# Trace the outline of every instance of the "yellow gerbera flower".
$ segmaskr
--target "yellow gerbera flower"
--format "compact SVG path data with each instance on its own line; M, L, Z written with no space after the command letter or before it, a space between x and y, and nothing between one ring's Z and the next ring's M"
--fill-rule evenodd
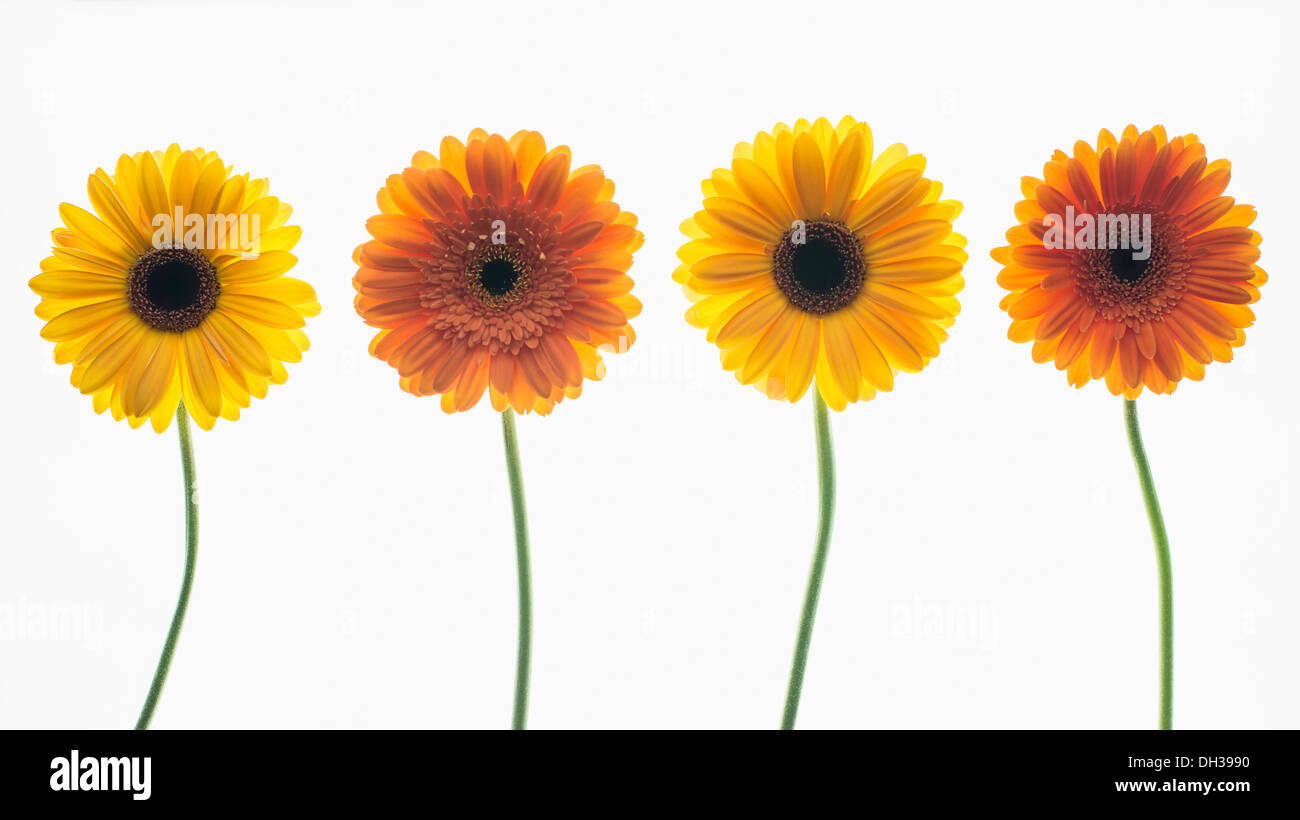
M678 252L681 263L673 275L694 304L685 317L722 350L722 367L772 398L798 401L814 380L826 404L838 410L892 388L896 371L917 372L936 356L959 309L965 239L951 230L961 203L941 199L942 184L923 177L925 158L896 143L873 157L872 133L868 125L846 116L834 127L826 118L780 125L736 146L730 168L717 169L703 184L703 208L681 225L688 239Z
M293 209L267 193L267 181L234 174L215 153L201 149L183 151L175 143L166 150L120 156L112 174L98 168L87 180L93 213L66 202L59 209L65 227L53 230L54 249L29 285L42 299L35 313L46 322L41 336L55 343L55 362L72 365L71 384L93 399L93 407L137 428L149 419L157 432L167 429L180 401L203 429L211 429L218 417L234 421L251 400L288 379L284 362L297 362L309 345L302 326L321 309L312 286L284 275L297 261L290 251L301 237L301 229L287 224Z

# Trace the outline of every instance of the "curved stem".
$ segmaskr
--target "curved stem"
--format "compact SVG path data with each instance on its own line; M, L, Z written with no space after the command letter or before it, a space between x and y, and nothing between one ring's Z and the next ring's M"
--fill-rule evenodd
M530 674L532 605L530 560L523 483L513 413L508 407L502 414L506 462L512 502L518 569L518 593L519 615L516 677L512 721L512 730L524 730L526 723Z
M805 670L827 557L833 520L835 493L834 462L826 403L814 384L813 390L816 445L818 457L819 511L819 523L813 561L808 580L806 593L789 681L781 728L786 731L794 728L801 694Z
M1125 422L1128 439L1137 471L1156 550L1160 604L1160 668L1159 729L1168 730L1172 728L1173 642L1172 570L1168 538L1138 422L1136 401L1125 399Z
M196 479L189 419L183 403L178 403L176 417L182 465L186 528L186 557L182 584L175 610L156 670L143 707L135 726L137 730L148 729L167 677L187 609L194 578L198 543L198 516Z

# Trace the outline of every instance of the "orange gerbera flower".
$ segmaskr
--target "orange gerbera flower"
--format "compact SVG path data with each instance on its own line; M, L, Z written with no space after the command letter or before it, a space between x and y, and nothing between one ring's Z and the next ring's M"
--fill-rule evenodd
M402 388L415 395L440 395L444 412L466 411L488 391L494 409L546 414L565 397L578 397L584 380L603 376L602 350L625 351L635 338L628 321L640 313L641 303L630 293L634 283L626 273L643 239L635 216L613 202L614 185L595 164L571 170L571 154L565 145L548 151L540 133L522 130L509 139L476 128L465 143L450 137L442 139L438 156L420 150L402 173L391 175L377 196L381 213L366 222L373 239L356 248L356 310L369 325L381 329L370 345L371 354L397 368Z
M1257 264L1261 235L1250 228L1256 209L1223 195L1231 174L1228 160L1207 161L1205 150L1193 134L1169 139L1161 125L1141 133L1130 124L1119 139L1103 128L1095 146L1077 141L1072 157L1058 150L1044 167L1043 178L1022 178L1023 200L1014 208L1019 224L1006 233L1010 245L993 250L992 258L1004 265L997 282L1011 293L1000 302L1012 319L1008 337L1017 342L1033 342L1032 356L1037 362L1054 361L1075 387L1103 377L1112 393L1134 399L1145 389L1170 394L1182 378L1201 380L1206 363L1230 360L1255 317L1248 305L1256 301L1267 275Z

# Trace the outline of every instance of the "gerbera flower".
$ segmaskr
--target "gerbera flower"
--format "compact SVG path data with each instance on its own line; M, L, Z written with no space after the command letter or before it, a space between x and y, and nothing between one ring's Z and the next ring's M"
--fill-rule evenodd
M1183 377L1200 381L1209 362L1230 360L1255 318L1250 308L1267 276L1258 265L1260 234L1250 229L1256 209L1223 195L1231 175L1227 160L1207 161L1205 149L1193 134L1170 139L1161 125L1140 133L1131 123L1117 140L1109 130L1100 130L1096 146L1076 141L1072 157L1058 150L1044 166L1043 178L1022 178L1023 200L1014 208L1019 224L1007 232L1008 245L991 251L994 259L1004 265L997 282L1011 293L1000 302L1012 319L1009 336L1013 341L1033 343L1032 356L1038 362L1053 361L1075 387L1103 378L1111 394L1123 396L1125 427L1156 549L1160 615L1159 728L1172 729L1173 646L1172 565L1168 537L1138 421L1136 398L1145 390L1171 394Z
M398 370L400 387L416 396L439 395L444 412L464 411L478 404L485 391L501 416L515 531L519 590L519 627L512 729L526 727L531 653L531 571L522 478L514 412L548 414L561 399L580 396L583 380L603 377L602 350L624 352L635 339L629 320L641 312L627 272L643 239L634 216L613 202L614 185L595 164L573 169L568 147L549 149L540 133L520 130L511 139L476 128L465 143L444 137L437 156L421 150L402 173L391 175L377 196L381 213L366 222L372 238L354 251L356 309L367 324L379 328L369 351Z
M1000 302L1012 319L1008 336L1016 342L1033 342L1032 356L1038 362L1053 361L1075 387L1103 378L1111 393L1134 399L1145 389L1170 394L1182 378L1201 380L1207 363L1230 361L1255 317L1250 308L1267 276L1257 264L1261 236L1251 228L1256 209L1223 195L1230 179L1230 162L1222 159L1208 162L1204 146L1191 134L1169 140L1162 125L1143 132L1129 124L1118 139L1109 130L1100 130L1096 145L1076 141L1071 157L1059 149L1045 165L1042 178L1022 178L1023 199L1014 210L1019 223L1006 234L1009 245L992 251L993 259L1004 265L997 282L1011 293Z
M941 199L942 185L923 177L925 158L896 143L873 157L872 133L867 125L845 116L835 127L825 118L780 125L736 146L730 168L717 169L703 184L703 208L681 226L689 241L677 252L681 263L673 275L694 304L685 316L722 350L722 367L774 399L800 400L815 378L820 395L834 410L892 389L897 371L918 372L937 354L959 309L965 239L951 230L961 204Z
M253 397L264 398L270 385L283 383L288 375L283 362L297 362L309 343L301 327L320 310L312 286L284 275L296 261L290 251L301 236L300 228L287 224L292 208L267 193L267 180L233 174L216 153L199 149L182 151L175 143L166 150L120 156L112 174L98 168L87 180L93 213L66 202L59 208L64 227L52 231L54 249L30 284L42 298L35 313L46 322L41 336L55 343L55 361L72 365L71 383L93 399L93 408L138 427L148 419L159 433L168 427L181 401L200 426L210 430L217 418L236 419Z
M923 177L925 159L896 143L873 157L872 133L867 125L845 116L835 127L826 118L779 125L735 146L730 168L719 168L703 183L704 207L681 225L688 240L678 252L681 264L672 275L694 304L685 317L721 349L722 367L772 398L797 402L812 385L820 503L818 529L781 724L787 730L795 725L833 523L835 476L828 412L892 389L897 371L917 372L936 356L959 309L965 239L951 230L961 204L941 199L942 185Z
M373 239L356 248L355 307L366 323L379 329L369 351L398 370L401 388L416 395L440 395L444 412L467 411L488 391L494 409L548 414L557 402L580 395L584 379L599 379L604 374L600 350L625 351L635 338L628 321L641 311L626 270L643 241L636 218L613 202L614 185L595 164L574 169L567 146L548 150L540 133L522 130L509 139L477 128L464 144L451 136L441 141L438 156L420 150L402 173L391 175L377 197L381 213L366 222Z
M186 526L186 559L180 595L136 729L147 729L152 721L182 627L194 578L198 543L197 489L189 417L208 430L218 418L238 419L242 408L288 378L283 362L297 362L309 343L301 328L320 308L311 285L284 275L296 261L291 252L302 231L287 224L292 209L267 193L267 181L234 174L213 151L169 149L120 156L112 174L98 168L87 180L93 213L65 202L59 209L65 227L53 231L54 249L30 285L42 298L35 313L46 322L41 335L55 344L55 361L73 365L71 383L93 399L93 408L139 428L148 419L160 433L176 418L181 454Z

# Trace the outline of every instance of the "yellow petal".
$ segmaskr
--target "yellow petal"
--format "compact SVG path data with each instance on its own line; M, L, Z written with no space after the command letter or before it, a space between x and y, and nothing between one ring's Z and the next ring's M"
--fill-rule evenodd
M41 330L41 336L49 341L62 341L75 338L88 333L116 318L128 309L126 298L118 298L74 308L52 318Z
M807 218L816 218L821 216L825 210L827 190L826 183L826 171L821 152L812 136L807 133L801 133L794 139L792 167L795 187L800 201L800 216Z
M907 224L882 235L873 236L865 245L864 258L868 265L902 258L921 251L940 242L952 232L952 224L944 220L924 220Z
M736 183L751 203L766 215L778 226L789 227L795 218L795 214L777 184L759 164L749 159L740 158L733 160L732 169Z
M766 331L757 340L756 344L745 362L741 375L741 383L752 384L768 372L781 355L789 350L793 332L797 329L800 313L792 307L786 306Z
M305 326L305 320L297 311L285 304L276 300L227 290L222 292L219 297L218 306L221 310L247 318L273 328L282 329L293 329Z
M221 392L217 376L202 333L196 329L182 333L183 359L183 375L188 394L186 405L194 410L196 399L208 416L219 417L221 410Z
M718 332L716 342L720 347L727 348L748 340L768 327L788 304L785 296L773 288L740 310L726 322Z
M177 353L179 349L179 335L170 333L159 333L152 356L144 366L135 384L128 405L135 416L151 416L158 403L162 401L171 384L172 378L178 373Z
M121 374L135 352L145 340L151 329L141 323L131 329L112 344L107 346L91 360L81 376L78 386L83 394L91 394L115 381Z
M66 300L87 301L109 300L126 296L126 281L117 277L74 271L44 272L29 281L29 285L38 295Z
M205 321L211 331L215 333L220 344L222 353L236 366L260 376L269 377L272 373L271 361L266 352L249 333L218 309L210 314Z
M58 210L66 226L81 239L126 267L130 267L139 255L128 241L117 234L96 216L74 205L63 203Z
M282 276L264 282L233 284L223 287L223 293L252 295L274 300L290 306L309 304L316 302L316 292L310 284L292 277Z
M874 280L893 284L913 284L939 282L956 277L962 271L962 263L956 260L944 257L920 257L873 265L869 274Z
M822 352L817 358L815 372L815 387L831 410L841 411L845 409L848 401L840 391L830 368L827 355L825 353L823 340Z
M789 363L786 372L786 389L787 399L792 402L798 401L806 392L812 381L821 347L821 318L813 315L802 315L800 324L794 336Z
M822 323L823 345L826 352L830 371L847 401L858 401L862 379L862 373L852 341L847 329L845 315L837 313L827 316Z
M887 176L868 188L865 194L851 206L846 218L846 223L851 230L857 233L879 221L882 214L889 212L899 201L910 194L922 181L922 172L915 169L904 169ZM919 195L914 197L918 204L925 191L921 191Z
M826 209L829 216L837 220L843 219L851 202L864 181L867 168L866 145L862 133L856 131L849 134L836 151L829 172L829 188Z
M862 293L869 299L906 314L931 319L944 319L948 314L932 300L914 293L906 289L881 282L871 281L869 277Z
M711 197L704 200L704 207L708 215L716 219L733 232L759 243L775 243L780 237L785 228L770 217L739 201L722 197Z

